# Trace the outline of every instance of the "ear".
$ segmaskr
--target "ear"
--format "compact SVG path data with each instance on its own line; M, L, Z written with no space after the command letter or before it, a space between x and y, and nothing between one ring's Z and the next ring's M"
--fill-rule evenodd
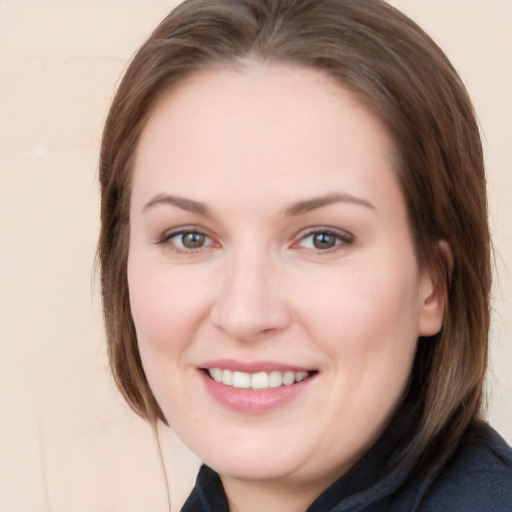
M419 336L431 336L436 334L441 330L447 306L449 284L451 280L454 262L453 253L450 246L447 241L442 240L437 243L433 260L433 264L429 269L425 269L420 288L420 297L418 325L418 332Z

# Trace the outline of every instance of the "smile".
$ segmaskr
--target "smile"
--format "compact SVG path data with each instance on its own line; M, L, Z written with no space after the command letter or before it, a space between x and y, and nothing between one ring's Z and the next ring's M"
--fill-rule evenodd
M312 373L307 371L284 371L286 372L277 371L250 373L239 371L234 371L229 369L213 368L208 368L207 371L210 377L216 382L239 389L244 389L261 390L277 388L284 386L290 386L296 383L299 383L308 378Z
M244 361L233 359L218 359L203 363L197 367L197 374L201 379L207 393L215 402L232 411L245 414L261 414L270 412L279 408L291 405L297 396L308 396L311 389L315 389L315 382L320 374L319 370L301 366L295 366L285 363L273 361Z

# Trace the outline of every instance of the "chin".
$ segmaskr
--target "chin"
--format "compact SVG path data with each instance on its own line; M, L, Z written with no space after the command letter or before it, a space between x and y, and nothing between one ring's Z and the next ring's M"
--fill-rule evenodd
M219 464L212 460L210 464L206 461L204 462L221 475L237 480L254 481L262 481L277 480L281 481L293 478L293 476L300 473L299 466L295 466L274 461L269 453L266 461L248 461L245 459L234 460L232 461L223 459Z
M274 447L248 449L247 445L244 449L237 448L237 444L233 442L233 449L229 451L221 450L214 454L208 454L201 459L220 475L239 480L260 481L295 481L308 480L308 473L318 473L320 469L311 467L306 463L314 457L305 453L298 453L296 446L289 451L279 451Z

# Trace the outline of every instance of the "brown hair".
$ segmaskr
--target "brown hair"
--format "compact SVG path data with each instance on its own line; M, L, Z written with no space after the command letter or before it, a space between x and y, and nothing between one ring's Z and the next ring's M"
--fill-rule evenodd
M487 357L491 271L484 166L479 132L469 97L461 81L443 52L416 24L382 0L187 0L166 17L136 54L124 76L111 107L103 135L100 168L101 200L101 231L99 246L104 311L111 368L120 390L136 412L151 421L164 418L144 376L131 315L127 281L127 258L129 235L129 210L132 161L139 137L158 98L174 84L197 71L211 65L235 65L246 59L290 63L318 70L354 92L377 113L395 140L399 160L397 170L408 210L420 266L430 270L446 288L447 308L441 333L419 341L410 390L422 405L422 417L414 441L417 453L425 454L428 447L453 447L470 421L479 416ZM445 240L453 251L454 265L449 279L448 264L438 241Z

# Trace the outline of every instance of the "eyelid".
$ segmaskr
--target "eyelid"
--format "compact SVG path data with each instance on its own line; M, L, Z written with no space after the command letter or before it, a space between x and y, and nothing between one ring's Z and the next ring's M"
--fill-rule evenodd
M214 238L203 228L196 226L185 226L183 227L174 228L164 231L157 239L155 244L160 245L165 245L172 250L176 252L187 253L196 253L215 244ZM194 249L190 248L181 247L171 242L172 239L181 235L189 234L194 233L203 235L209 242L202 246Z
M324 226L315 226L303 230L293 239L295 240L290 247L300 249L314 251L318 253L327 253L334 252L354 243L356 237L349 232L343 229ZM158 245L163 245L176 252L185 254L198 253L205 249L215 246L220 246L212 235L208 233L207 229L193 225L173 228L165 231L160 235L154 243ZM205 245L195 248L191 248L181 247L175 243L170 242L172 239L181 235L189 234L190 233L195 233L203 235L207 241ZM300 246L304 241L317 234L325 234L336 237L337 241L333 247L322 248L308 247Z
M337 242L333 247L324 249L314 248L303 248L307 250L312 250L321 253L329 253L338 250L343 247L352 245L355 240L355 236L346 230L324 226L308 228L299 234L292 246L299 246L304 240L317 234L326 234L334 236L337 238Z

